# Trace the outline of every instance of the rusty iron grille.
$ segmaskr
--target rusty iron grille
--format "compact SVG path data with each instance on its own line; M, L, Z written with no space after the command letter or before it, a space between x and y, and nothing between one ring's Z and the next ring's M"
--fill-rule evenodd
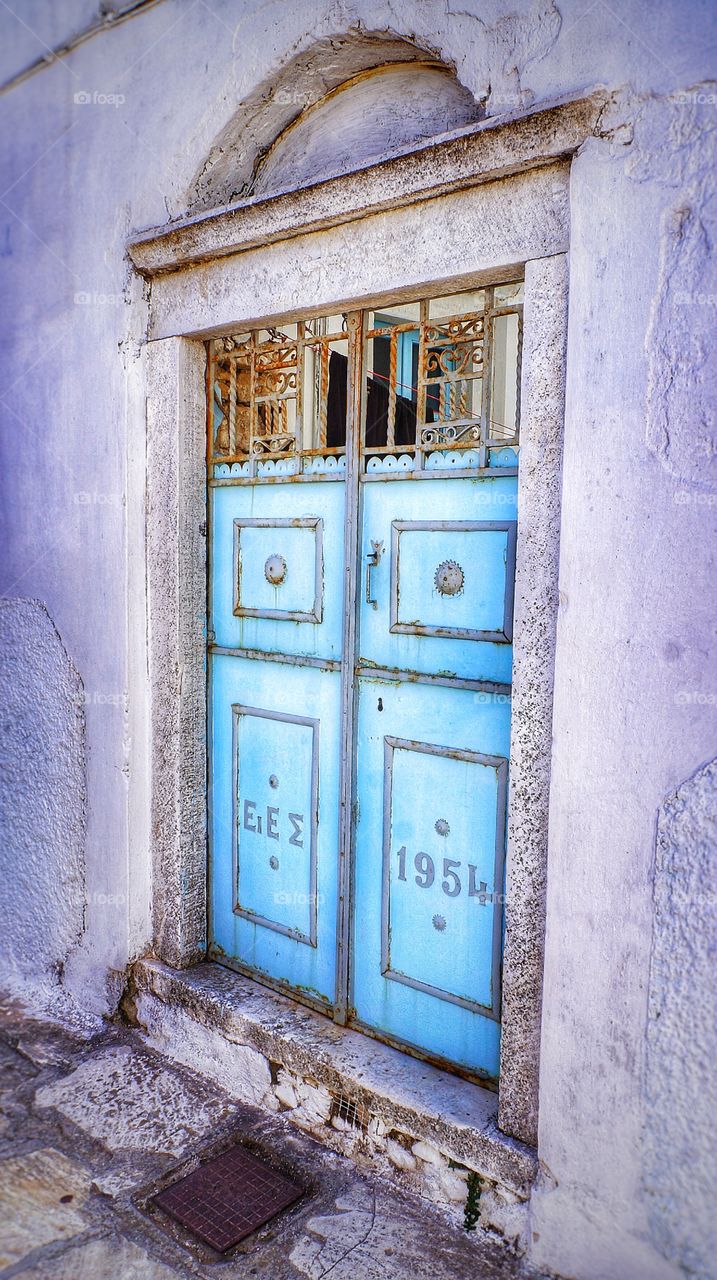
M209 346L209 468L218 464L249 464L244 474L255 474L256 464L297 457L335 460L345 452L345 410L348 354L348 329L346 315L307 320L215 340Z
M363 451L366 470L388 472L396 469L422 472L426 467L487 466L496 450L518 448L522 338L522 284L490 286L469 293L380 308L368 313L364 355L367 387L363 419Z
M209 1161L154 1196L152 1202L218 1252L226 1252L301 1197L305 1189L238 1145L225 1153Z
M498 450L518 449L523 311L523 283L515 282L417 302L400 302L358 312L319 317L215 339L208 344L208 463L210 479L284 478L333 473L338 479L346 469L347 419L350 403L360 405L362 470L382 472L488 466Z
M347 1126L352 1129L364 1132L368 1129L371 1117L369 1109L364 1105L344 1095L338 1095L333 1101L331 1111L331 1120L336 1119L343 1123L339 1127Z

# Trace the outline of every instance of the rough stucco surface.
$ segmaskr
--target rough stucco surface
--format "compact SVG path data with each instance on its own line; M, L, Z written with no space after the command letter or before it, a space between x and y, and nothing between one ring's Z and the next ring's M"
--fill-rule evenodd
M717 1024L717 983L714 976L717 945L717 763L715 759L680 786L661 806L657 825L653 937L650 975L646 1067L645 1191L651 1230L661 1253L701 1280L712 1275L717 1251L717 1219L713 1210L717 1183L717 1144L714 1139L717 1110L717 1081L714 1068L714 1029Z
M149 659L153 734L150 767L152 775L152 835L154 942L157 953L171 964L187 965L201 958L206 948L206 697L205 652L206 605L205 472L204 468L205 426L202 401L205 367L204 346L171 340L148 345L147 456L147 584L150 610Z
M536 1145L538 1133L538 1093L549 787L550 781L553 672L555 655L564 401L564 367L567 330L568 274L565 254L527 264L525 287L521 437L518 506L519 527L515 587L513 692L506 893L499 1121L506 1132Z
M44 606L33 599L4 599L0 601L0 719L3 786L0 792L0 821L3 870L3 926L0 932L0 966L4 986L39 988L57 981L69 954L82 935L85 894L84 870L85 788L84 696L81 681Z
M475 101L475 119L479 113L496 114L531 104L534 94L525 82L529 67L549 53L561 28L561 14L554 0L539 0L520 14L502 15L492 21L464 9L452 11L447 5L435 30L415 12L408 40L396 31L402 25L391 16L376 30L356 28L336 38L319 38L287 60L269 82L258 85L226 126L213 148L209 160L190 188L189 205L193 208L210 208L256 190L266 190L261 169L262 152L301 112L351 76L381 66L436 58L441 33L452 27L455 41L447 62L458 70L457 92L465 86ZM437 103L432 134L451 129L451 102ZM382 130L390 148L391 128L385 121ZM246 34L241 20L234 36L239 39ZM258 183L254 186L255 157L259 156ZM391 102L387 101L385 116L391 117ZM362 157L350 157L351 168ZM419 136L429 136L426 127Z
M636 111L634 148L626 163L626 173L635 182L654 181L669 192L669 203L661 216L659 274L645 345L649 368L646 403L646 442L669 472L680 479L714 487L717 483L717 416L714 411L714 380L711 361L717 291L717 259L713 250L717 233L717 81L691 86L687 92L648 102ZM703 105L712 103L712 111L706 113Z
M268 80L259 84L250 92L214 142L209 155L191 186L188 204L194 211L227 203L252 190L257 165L275 140L306 108L312 107L349 78L366 72L388 63L396 67L432 56L429 50L419 48L411 41L376 33L353 30L339 37L318 39L277 68Z
M715 494L667 469L647 442L648 368L644 344L660 287L660 229L671 194L647 173L640 182L632 172L634 100L602 135L588 140L573 163L571 181L570 293L550 811L539 1130L541 1173L532 1198L532 1256L536 1265L592 1280L658 1280L678 1274L677 1265L658 1249L644 1194L644 1127L651 1105L645 1091L647 1004L653 912L654 816L665 795L714 751L714 534ZM663 104L657 99L644 102L642 127L654 139L653 166L659 166ZM693 1163L663 1135L660 1155L688 1185ZM689 162L699 170L709 165L709 152L701 145ZM687 442L676 446L675 459L692 474ZM689 353L680 356L687 377Z

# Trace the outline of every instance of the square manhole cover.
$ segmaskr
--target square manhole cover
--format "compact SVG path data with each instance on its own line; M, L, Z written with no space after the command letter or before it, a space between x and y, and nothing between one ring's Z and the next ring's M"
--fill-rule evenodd
M151 1198L152 1202L219 1252L227 1251L303 1195L303 1188L247 1151L239 1144L225 1153L209 1161Z

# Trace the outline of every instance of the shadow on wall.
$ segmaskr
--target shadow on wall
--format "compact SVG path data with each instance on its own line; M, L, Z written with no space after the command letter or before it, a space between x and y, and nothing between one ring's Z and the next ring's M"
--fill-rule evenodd
M0 793L0 843L3 872L4 923L0 935L0 984L10 992L37 991L59 983L67 957L82 935L85 894L84 848L86 803L84 698L82 683L43 604L33 599L0 599L0 767L3 783Z

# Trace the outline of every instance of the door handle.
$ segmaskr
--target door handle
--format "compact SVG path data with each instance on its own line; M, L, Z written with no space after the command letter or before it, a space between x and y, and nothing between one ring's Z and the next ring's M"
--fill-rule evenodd
M372 553L367 556L366 575L366 583L365 592L367 604L371 605L374 609L378 609L378 603L372 596L371 572L379 563L383 553L384 545L382 541L377 541L371 540Z

